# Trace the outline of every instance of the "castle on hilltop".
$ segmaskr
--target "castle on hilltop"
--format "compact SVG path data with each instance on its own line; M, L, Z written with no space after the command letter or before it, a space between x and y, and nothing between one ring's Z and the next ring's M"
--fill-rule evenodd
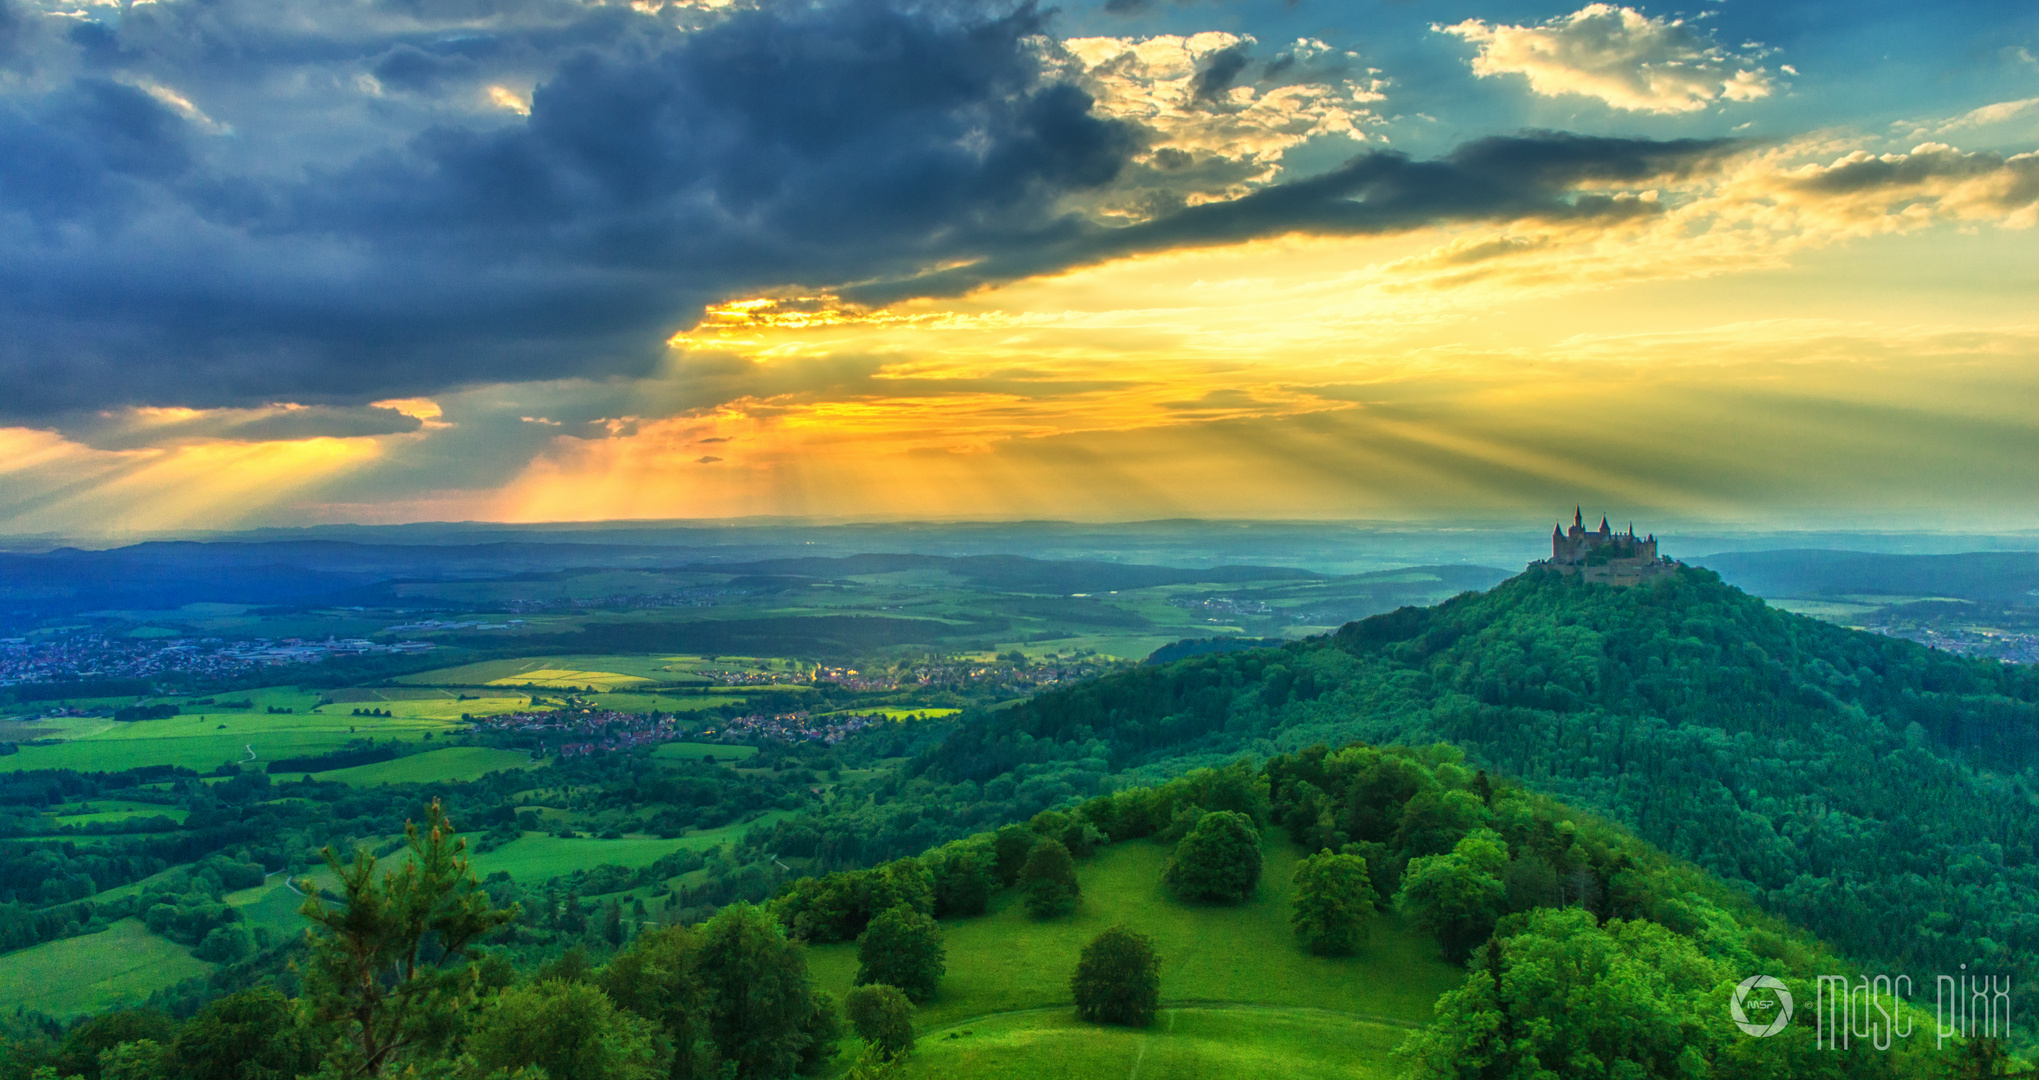
M1539 569L1567 575L1578 574L1585 580L1620 586L1634 585L1672 572L1678 563L1658 555L1654 534L1638 539L1631 526L1625 534L1613 532L1605 516L1596 532L1585 530L1581 510L1575 510L1575 521L1568 532L1558 525L1552 533L1552 556L1529 565L1532 570Z

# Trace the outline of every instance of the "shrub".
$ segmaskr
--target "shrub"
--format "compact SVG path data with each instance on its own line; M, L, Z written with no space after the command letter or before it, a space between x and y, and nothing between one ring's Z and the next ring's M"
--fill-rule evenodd
M1165 871L1165 882L1179 896L1187 900L1220 903L1238 903L1253 894L1262 873L1262 860L1258 835L1249 816L1235 811L1218 811L1205 814L1179 844Z
M1158 1004L1159 981L1158 962L1151 939L1118 924L1098 934L1083 948L1071 985L1079 1017L1088 1022L1143 1027L1152 1023Z

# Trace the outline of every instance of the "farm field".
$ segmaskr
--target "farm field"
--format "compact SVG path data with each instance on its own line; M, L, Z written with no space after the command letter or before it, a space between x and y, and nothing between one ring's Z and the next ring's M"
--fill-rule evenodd
M316 780L341 782L360 787L402 783L424 783L468 781L499 770L528 768L534 763L526 752L482 747L448 747L375 763L311 774ZM286 774L275 777L280 781L295 774Z
M21 747L18 753L0 757L0 772L54 768L88 771L113 771L151 765L174 765L205 771L230 763L256 763L334 750L357 738L421 740L427 732L444 732L457 725L460 712L475 710L485 703L432 700L389 703L390 717L349 716L349 708L331 704L318 711L318 694L289 691L256 692L257 708L129 722L98 718L61 718L44 721L64 743ZM289 701L290 714L267 714L265 702ZM496 704L514 707L524 699L496 699Z
M1160 960L1162 1005L1248 1005L1291 1010L1325 1010L1338 1017L1392 1026L1426 1023L1437 996L1463 982L1463 971L1443 962L1433 939L1392 914L1377 915L1367 945L1353 958L1312 957L1297 945L1287 919L1297 851L1282 838L1270 838L1263 845L1265 868L1258 896L1236 907L1202 907L1182 903L1166 893L1161 881L1167 849L1145 840L1112 845L1078 868L1084 900L1073 917L1037 922L1026 915L1015 891L1006 890L987 916L944 923L949 968L938 997L919 1013L922 1031L937 1032L980 1017L1033 1011L1034 1021L1014 1021L1003 1029L1012 1046L1052 1044L1074 1012L1068 982L1084 942L1117 922L1154 937ZM809 959L818 983L839 996L850 990L856 969L855 943L812 946ZM1209 1075L1234 1075L1213 1063Z
M529 833L492 851L471 856L476 875L483 878L498 872L508 873L512 879L527 884L539 883L554 877L601 865L616 865L633 868L646 866L673 852L683 850L705 850L735 839L756 825L788 816L787 812L775 811L755 820L692 833L675 839L637 838L606 840L583 837L564 839L542 833Z
M69 1017L141 1002L153 991L211 971L214 965L193 958L187 948L148 932L139 920L131 918L116 922L102 933L48 942L0 956L0 1000L27 1004L56 1017Z
M756 746L682 742L661 744L651 752L654 758L668 760L703 760L709 758L719 761L742 761L757 754Z
M395 681L406 686L443 686L530 685L577 688L592 683L602 690L647 683L707 683L705 679L691 673L697 657L650 655L587 655L547 656L491 660L403 676Z
M598 707L624 712L644 712L657 711L670 714L701 711L744 702L746 698L741 688L733 688L728 693L715 695L659 693L655 691L633 692L598 693L589 698Z

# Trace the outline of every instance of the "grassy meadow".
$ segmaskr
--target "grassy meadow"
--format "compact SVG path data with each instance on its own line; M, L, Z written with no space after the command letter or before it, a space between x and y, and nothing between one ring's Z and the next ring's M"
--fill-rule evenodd
M138 919L119 920L102 933L63 939L0 955L0 1000L30 1005L52 1016L69 1017L139 1003L154 991L213 970L214 965L193 958L187 948L148 932Z
M944 922L948 972L937 998L919 1011L921 1041L903 1076L991 1076L1079 1078L1135 1075L1151 1078L1264 1075L1385 1077L1394 1074L1388 1054L1408 1030L1428 1021L1437 996L1462 982L1463 971L1441 961L1435 941L1388 912L1376 917L1368 943L1355 958L1312 957L1298 946L1287 920L1298 851L1278 836L1264 843L1265 869L1259 894L1237 908L1190 905L1172 898L1161 884L1167 849L1145 840L1114 845L1078 867L1084 902L1072 917L1038 922L1026 916L1017 893L1008 889L985 917ZM1153 936L1160 959L1163 1012L1152 1029L1137 1032L1078 1023L1068 983L1084 943L1115 922ZM839 997L851 989L857 965L855 943L812 946L808 955L818 983Z
M1164 1008L1149 1030L1095 1026L1077 1020L1070 1008L997 1015L922 1033L919 1043L898 1074L901 1080L961 1077L1053 1078L1060 1080L1190 1080L1224 1077L1282 1077L1286 1080L1387 1080L1400 1072L1391 1055L1407 1029L1322 1010L1260 1006L1195 1006Z
M462 746L438 749L381 762L312 774L319 780L340 782L359 787L404 783L460 782L474 779L499 770L530 768L534 763L529 753L512 750ZM295 779L295 774L279 774L276 780Z

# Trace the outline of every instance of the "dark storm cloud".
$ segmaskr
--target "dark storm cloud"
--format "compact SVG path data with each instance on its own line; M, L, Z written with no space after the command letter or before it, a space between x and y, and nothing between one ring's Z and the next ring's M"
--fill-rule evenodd
M114 450L196 440L279 441L321 437L346 438L404 433L421 429L422 421L387 408L316 406L284 409L212 410L168 418L118 413L95 417L93 421L73 427L73 435L94 448Z
M1065 239L908 280L871 285L845 292L859 301L878 303L904 296L954 295L981 285L1153 251L1234 243L1289 234L1356 235L1403 231L1449 221L1612 218L1659 212L1656 204L1578 191L1588 185L1625 185L1684 176L1748 145L1726 139L1658 141L1578 136L1554 131L1476 140L1435 161L1416 161L1395 151L1375 151L1355 157L1337 169L1312 178L1274 185L1231 201L1201 204L1146 223L1116 228L1091 228Z
M201 19L198 5L147 5L67 43L45 34L37 56L65 74L0 100L0 419L51 421L134 404L251 408L278 400L343 407L470 384L645 374L706 303L773 287L840 288L869 300L939 293L1139 252L1293 232L1374 233L1452 219L1613 215L1646 208L1575 193L1576 185L1666 176L1725 152L1729 144L1528 135L1475 142L1436 162L1374 152L1321 176L1111 229L1069 212L1067 200L1119 179L1146 135L1097 115L1083 90L1045 80L1035 44L1046 18L1030 7L988 15L962 4L901 9L872 0L754 9L685 29L615 7L592 9L556 0L344 4L219 1L235 18ZM527 117L474 111L488 82L540 66ZM1249 68L1241 51L1212 58L1197 83L1218 96ZM421 116L408 137L373 145L374 122ZM262 88L300 84L316 75L328 89L270 103ZM325 35L294 31L309 11L352 21ZM318 126L366 116L367 131ZM371 75L382 98L352 88ZM333 158L332 143L366 148Z
M1043 82L1027 39L1044 25L1031 7L996 17L853 3L818 9L748 11L692 33L639 26L609 48L575 48L533 94L527 123L439 124L402 146L287 180L227 172L202 159L212 143L192 119L146 92L91 75L0 113L0 322L0 409L20 418L124 404L250 405L272 400L355 402L472 382L645 372L659 359L664 335L689 323L704 302L777 283L891 277L1059 231L1059 197L1111 181L1135 146L1130 130L1094 116L1080 89ZM372 53L374 67L405 88L428 88L474 52L394 46ZM92 219L93 228L58 234L44 226L65 217Z

